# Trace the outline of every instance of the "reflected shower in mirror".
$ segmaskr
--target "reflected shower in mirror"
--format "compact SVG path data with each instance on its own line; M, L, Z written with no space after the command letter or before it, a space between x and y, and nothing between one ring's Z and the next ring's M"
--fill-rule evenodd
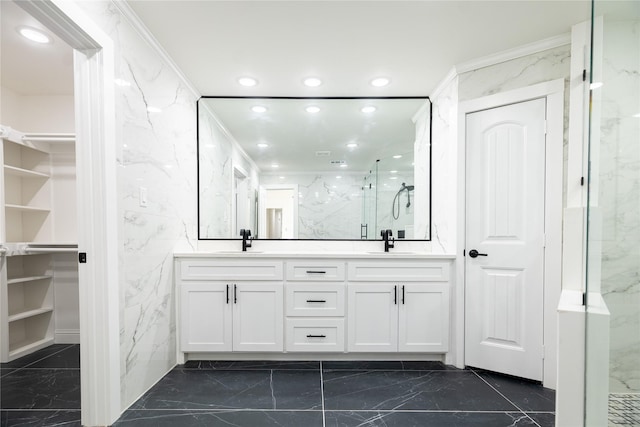
M343 240L380 239L380 230L391 229L397 239L430 240L430 100L426 97L400 97L378 98L202 97L198 102L198 165L199 239L238 239L240 229L251 229L256 239L320 239Z

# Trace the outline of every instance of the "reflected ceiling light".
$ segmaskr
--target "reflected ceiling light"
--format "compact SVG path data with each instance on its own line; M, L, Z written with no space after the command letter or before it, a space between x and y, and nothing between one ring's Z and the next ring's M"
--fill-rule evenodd
M341 169L342 168L345 168L349 166L346 164L340 164Z
M640 113L636 113L638 114L633 115L634 118L640 118Z
M336 176L336 179L340 179L343 177L341 176Z
M348 143L346 146L349 148L357 148L358 146L358 144L356 143Z
M377 110L375 106L366 106L361 109L361 112L366 113L371 113Z
M394 159L398 159L402 157L402 155L394 155L393 157Z
M286 178L284 176L280 176L280 177L278 178L282 180Z
M34 42L42 44L47 44L52 43L52 39L42 31L34 28L25 26L17 27L17 31L24 37Z
M127 87L131 86L131 83L129 81L119 78L118 78L114 80L114 82L115 84L122 87Z
M271 165L272 168L278 168L279 166L279 165L274 163L274 164Z
M247 87L251 87L256 86L258 82L257 79L250 77L242 77L238 79L238 83L243 86Z
M314 77L310 77L303 80L303 84L308 87L317 87L321 85L322 83L322 81L318 78Z
M320 110L320 108L316 106L309 106L304 109L309 113L310 113L314 114L319 112Z
M372 80L371 80L370 84L375 87L383 87L389 84L390 83L390 79L385 77L380 77Z
M147 109L148 112L151 113L160 113L163 111L160 108L151 106L148 106Z
M266 143L259 143L256 145L260 148L267 148L269 145Z
M257 105L251 108L252 111L258 113L263 113L267 111L267 108L263 106Z
M603 83L601 82L594 82L590 84L590 90L598 89L599 88L603 86Z
M391 170L390 172L391 174L395 174L399 171L395 170Z
M397 179L397 176L393 176L388 179L395 180Z

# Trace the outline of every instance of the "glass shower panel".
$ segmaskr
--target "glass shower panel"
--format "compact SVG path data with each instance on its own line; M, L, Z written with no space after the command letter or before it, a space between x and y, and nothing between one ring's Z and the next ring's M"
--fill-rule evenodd
M593 4L591 72L591 99L589 152L586 295L587 309L586 323L585 422L586 426L640 425L640 4L637 0L613 2L596 0Z

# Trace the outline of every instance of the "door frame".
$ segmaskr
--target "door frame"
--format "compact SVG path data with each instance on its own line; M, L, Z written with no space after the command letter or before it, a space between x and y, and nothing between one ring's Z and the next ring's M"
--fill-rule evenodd
M119 318L118 230L115 95L114 84L115 60L113 40L74 3L62 0L45 0L36 2L15 2L74 49L74 96L75 102L78 235L78 251L87 253L87 262L79 265L79 295L81 372L81 423L88 426L111 425L121 414L120 363L112 363L120 360Z
M294 233L294 239L298 239L299 227L299 188L298 184L267 184L259 186L258 207L258 229L259 233L257 236L261 239L266 239L266 223L267 219L266 210L267 190L292 190L294 198L293 203L293 213L294 221L293 225Z
M458 116L458 149L457 203L459 207L457 221L457 240L456 273L458 285L455 292L455 327L456 346L455 355L456 367L465 367L465 296L466 276L464 251L466 242L466 115L488 109L543 98L547 101L545 164L545 199L544 220L545 226L543 323L543 386L555 389L557 377L557 308L561 291L562 245L563 162L564 95L564 78L541 83L459 103Z

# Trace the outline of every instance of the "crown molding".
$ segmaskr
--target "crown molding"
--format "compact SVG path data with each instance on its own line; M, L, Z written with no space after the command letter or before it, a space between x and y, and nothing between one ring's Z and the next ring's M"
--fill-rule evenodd
M461 63L456 65L455 68L458 74L468 72L505 62L522 57L566 45L571 44L571 33L566 33L561 35L552 37L493 54Z
M146 26L126 1L122 0L110 0L121 13L126 20L133 28L140 37L147 42L150 46L170 67L182 81L186 87L196 99L200 98L201 94L186 76Z
M454 79L458 77L458 72L455 66L450 69L450 70L447 74L436 87L433 91L432 95L430 95L430 99L433 101L439 97L442 92Z

